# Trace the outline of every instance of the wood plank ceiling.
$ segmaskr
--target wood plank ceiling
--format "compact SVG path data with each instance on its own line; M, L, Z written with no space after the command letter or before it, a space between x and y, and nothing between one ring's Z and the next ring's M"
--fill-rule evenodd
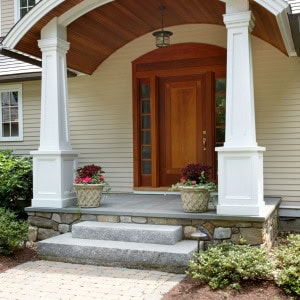
M75 70L88 74L92 74L103 61L116 50L138 37L150 32L157 30L161 27L159 8L163 0L116 0L95 9L79 18L69 25L67 29L68 41L72 44L67 56L68 67ZM164 0L163 3L167 8L165 12L165 27L184 24L215 24L224 26L223 19L223 15L225 12L225 4L218 0ZM254 35L268 42L286 54L286 52L275 17L265 9L252 0L250 0L255 18L255 26L253 32ZM53 17L61 15L69 9L83 1L84 0L66 0L38 21L25 35L17 45L16 49L37 57L41 57L41 52L37 45L37 40L40 39L40 31Z

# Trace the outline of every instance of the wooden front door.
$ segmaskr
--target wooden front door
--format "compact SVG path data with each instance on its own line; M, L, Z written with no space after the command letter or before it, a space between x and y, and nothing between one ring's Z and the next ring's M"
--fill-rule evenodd
M164 49L156 49L140 57L133 62L133 103L134 189L162 189L166 190L180 179L182 168L189 163L203 163L212 167L212 178L216 178L216 167L217 163L214 147L222 145L224 129L224 124L221 119L224 113L224 95L218 91L219 81L225 82L226 68L226 49L211 45L192 43L172 45Z
M200 162L207 163L205 154L207 145L206 114L206 99L210 94L210 85L205 81L210 80L208 74L198 74L200 75L181 76L171 77L160 79L159 86L159 147L159 185L168 187L180 179L181 170L186 164L191 163Z

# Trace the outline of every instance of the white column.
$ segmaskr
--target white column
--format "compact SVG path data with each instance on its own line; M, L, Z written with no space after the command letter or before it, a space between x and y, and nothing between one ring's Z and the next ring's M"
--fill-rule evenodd
M261 215L264 209L263 180L263 152L265 148L257 146L256 138L254 98L251 41L251 32L254 26L254 19L249 7L249 0L222 0L226 5L226 13L223 18L227 29L227 81L226 104L226 134L224 147L216 148L218 152L218 182L219 186L218 197L217 214L234 215Z
M65 207L75 204L75 195L72 188L74 175L74 171L77 165L78 152L72 150L70 142L68 112L68 98L66 54L69 49L69 44L66 40L66 28L59 26L56 17L41 30L41 39L38 44L42 52L42 66L41 118L40 137L40 146L38 150L31 152L33 159L33 195L32 206L37 207Z

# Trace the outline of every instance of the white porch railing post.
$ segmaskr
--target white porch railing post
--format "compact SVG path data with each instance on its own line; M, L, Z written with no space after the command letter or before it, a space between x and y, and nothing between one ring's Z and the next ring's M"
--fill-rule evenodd
M66 28L62 27L57 24L57 18L53 18L41 31L41 40L39 40L39 46L42 52L42 76L41 109L40 146L38 150L31 152L33 159L33 195L32 206L37 207L63 207L71 205L75 203L75 195L72 188L74 169L76 169L78 153L72 150L70 142L68 112L68 98L66 54L69 49L69 44L66 40Z
M263 191L263 152L265 148L257 146L256 139L254 98L251 41L251 32L254 26L254 19L249 7L249 0L222 0L226 5L226 13L223 18L227 29L227 81L226 104L226 134L224 147L216 148L218 152L218 170L219 190L218 194L219 198L217 208L217 214L236 215L258 215L262 214L264 206Z

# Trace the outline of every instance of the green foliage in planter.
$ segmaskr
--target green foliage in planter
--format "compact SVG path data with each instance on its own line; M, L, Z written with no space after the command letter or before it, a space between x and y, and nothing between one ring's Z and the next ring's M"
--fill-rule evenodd
M11 150L4 151L0 151L0 207L10 208L16 211L19 209L17 203L19 199L29 202L32 198L32 161L30 158L17 156L13 154Z
M288 236L287 241L288 243L279 247L276 251L276 264L278 275L277 273L276 283L286 291L287 293L292 294L300 295L300 235L292 234Z
M195 255L195 260L189 262L189 267L187 273L201 282L207 284L214 289L223 289L229 285L235 289L240 289L240 282L247 280L261 280L272 279L273 265L269 262L267 253L264 248L258 248L247 245L237 245L230 243L221 243L216 245L212 245L205 251L201 251Z
M8 254L12 253L15 249L19 248L23 241L27 240L28 230L28 225L27 221L22 221L17 219L16 214L8 209L0 208L0 254L8 255Z

